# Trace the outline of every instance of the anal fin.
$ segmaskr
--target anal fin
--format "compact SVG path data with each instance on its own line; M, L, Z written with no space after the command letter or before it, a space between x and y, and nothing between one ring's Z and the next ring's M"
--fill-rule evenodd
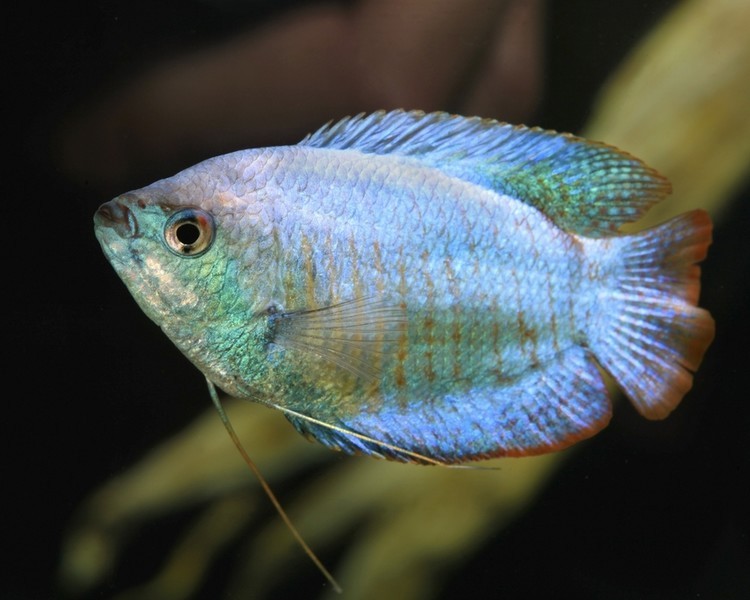
M415 461L414 455L426 457L441 463L455 463L501 456L518 456L542 454L562 449L591 436L607 425L611 415L611 405L604 382L590 353L577 345L566 350L547 363L526 372L508 384L496 387L473 388L459 394L416 400L406 405L386 399L379 409L344 418L334 428L290 418L299 430L326 445L351 453L360 453L404 461ZM347 435L347 430L360 435Z

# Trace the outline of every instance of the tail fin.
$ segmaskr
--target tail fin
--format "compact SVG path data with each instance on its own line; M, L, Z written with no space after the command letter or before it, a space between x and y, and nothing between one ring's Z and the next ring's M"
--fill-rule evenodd
M711 239L712 222L705 211L697 210L680 215L657 227L634 235L610 240L619 265L613 284L604 294L601 305L606 314L601 315L600 327L591 336L591 347L601 364L614 378L641 414L650 419L663 419L674 409L692 386L693 376L714 336L714 321L707 311L696 306L700 290L700 268L696 263L705 258Z

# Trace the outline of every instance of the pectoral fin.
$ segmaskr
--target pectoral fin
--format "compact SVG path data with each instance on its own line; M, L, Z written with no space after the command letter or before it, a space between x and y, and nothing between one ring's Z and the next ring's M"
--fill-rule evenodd
M356 375L373 381L378 379L384 361L390 353L395 352L402 335L406 335L406 315L405 306L391 300L376 298L362 298L319 308L277 313L271 316L273 342L283 347L311 353Z

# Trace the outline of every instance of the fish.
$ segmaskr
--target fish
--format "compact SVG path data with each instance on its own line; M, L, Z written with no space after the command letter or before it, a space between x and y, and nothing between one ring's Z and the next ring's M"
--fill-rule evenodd
M533 455L562 450L601 431L611 419L612 403L603 374L609 374L640 414L649 419L664 419L683 399L715 334L710 312L699 307L700 265L712 240L712 221L705 211L696 209L638 233L624 234L620 227L635 222L672 191L668 180L638 159L610 145L553 131L440 112L395 110L364 113L329 122L294 145L249 149L218 156L102 204L94 215L95 233L107 258L142 309L209 380L226 393L280 410L301 434L336 450L407 462L453 464L496 457Z

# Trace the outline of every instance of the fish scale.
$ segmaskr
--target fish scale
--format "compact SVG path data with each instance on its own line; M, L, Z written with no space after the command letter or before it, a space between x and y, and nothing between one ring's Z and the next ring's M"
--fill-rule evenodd
M484 371L492 372L500 364L504 374L519 372L557 352L561 340L551 339L550 310L537 310L548 302L559 304L571 292L558 283L576 281L566 273L557 284L553 283L560 268L553 259L556 253L564 257L563 269L570 263L570 248L549 249L545 263L538 258L542 251L535 246L534 231L551 228L546 218L532 208L507 198L498 203L496 196L475 189L469 206L456 203L453 198L467 192L452 179L424 168L413 175L414 165L391 159L389 174L375 191L370 185L359 191L355 184L370 181L370 172L384 168L368 161L366 155L342 158L350 168L329 175L326 169L313 170L307 164L315 159L306 155L305 148L295 148L291 159L283 158L289 180L305 179L304 194L285 194L286 204L306 207L298 212L306 221L290 231L304 230L310 239L305 248L320 250L309 257L292 237L283 238L281 254L313 263L321 281L313 293L316 305L332 304L356 296L354 288L332 288L333 281L339 285L356 280L350 274L363 268L352 264L354 253L333 253L327 248L344 246L344 240L357 237L367 249L369 235L376 235L380 245L390 249L389 256L396 259L386 263L381 282L374 277L359 291L362 296L376 295L378 288L396 290L400 268L415 275L406 295L392 300L416 307L407 320L415 323L408 337L408 354L401 364L383 372L383 388L401 387L394 383L396 367L405 373L406 394L393 392L401 398L424 394L426 385L447 391L456 387L455 370L472 374L475 379ZM505 331L502 344L456 343L450 334L457 322L460 331L497 326ZM433 236L432 224L423 217L432 206L439 215L460 213L464 218L452 223L452 230L461 234L449 239ZM460 272L445 278L447 267L462 259L470 243L478 272ZM325 179L333 190L346 189L345 197L306 193L321 188L312 178ZM350 190L369 201L357 204L358 214L344 220L338 217L351 203ZM497 311L487 311L487 306L514 306L512 313L495 322ZM374 257L359 249L356 255L362 267L374 263ZM539 289L558 289L562 298L538 298ZM309 297L310 290L286 289L285 297ZM285 267L292 272L302 272L295 258ZM393 202L395 188L401 192L393 212L388 204ZM476 305L481 281L485 306ZM426 188L421 181L429 176L433 184ZM382 211L367 210L368 206L382 206ZM520 338L520 344L507 344L507 340ZM477 191L488 197L480 204ZM496 229L489 239L484 232ZM572 315L563 315L565 321L572 321ZM427 320L436 325L424 327ZM327 261L338 258L334 265Z
M619 234L620 225L634 221L670 192L668 181L636 158L607 145L549 131L439 113L395 111L354 116L323 127L294 146L248 150L220 156L104 204L95 215L96 232L105 254L144 310L211 381L230 393L280 409L300 432L334 448L406 461L451 463L496 456L537 454L564 448L599 431L609 420L612 407L598 368L608 371L641 413L648 418L665 418L685 396L715 330L710 314L697 306L701 262L711 241L711 221L703 210L683 214L653 229L631 235Z

